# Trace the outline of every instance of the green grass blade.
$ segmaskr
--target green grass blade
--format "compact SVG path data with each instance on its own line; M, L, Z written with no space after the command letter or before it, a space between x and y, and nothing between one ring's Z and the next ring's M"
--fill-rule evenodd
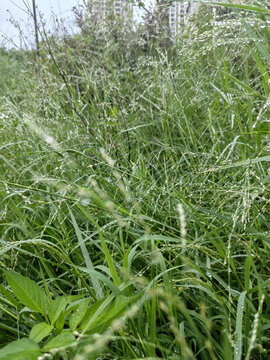
M243 317L245 301L246 296L247 292L245 291L240 294L238 301L237 310L236 327L236 331L235 329L237 340L236 338L236 343L234 349L234 360L241 360L242 358L243 335L243 330L242 332L243 326Z
M89 255L80 230L73 214L69 208L69 210L71 218L77 237L84 259L86 266L89 270L94 270L94 267ZM94 288L95 293L98 299L104 298L104 294L101 286L98 279L92 274L90 274L90 278Z
M90 221L93 225L97 228L101 243L104 254L109 268L111 273L112 278L114 282L117 287L121 284L121 282L117 273L113 260L101 231L99 226L96 222L90 215L81 205L77 204L77 206Z

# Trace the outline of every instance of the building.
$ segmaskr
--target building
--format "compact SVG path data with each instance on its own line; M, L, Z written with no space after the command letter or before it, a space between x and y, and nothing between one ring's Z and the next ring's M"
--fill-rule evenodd
M182 25L186 25L188 22L190 16L198 11L199 7L200 4L196 2L187 1L179 3L180 2L173 2L170 7L169 10L169 24L172 34L175 34L179 32Z
M172 2L169 8L169 25L171 30L172 36L180 32L183 25L188 25L190 22L190 18L193 14L198 13L201 1L194 1ZM218 16L222 15L227 16L231 13L233 13L232 9L228 7L223 7L221 6L219 7L214 6L212 7L214 15ZM253 3L253 0L219 0L218 2L230 3L237 4L242 4Z
M130 0L92 0L91 5L91 12L94 17L99 20L105 19L107 17L112 14L118 16L120 16L125 19L130 19L131 16L132 18L132 4Z

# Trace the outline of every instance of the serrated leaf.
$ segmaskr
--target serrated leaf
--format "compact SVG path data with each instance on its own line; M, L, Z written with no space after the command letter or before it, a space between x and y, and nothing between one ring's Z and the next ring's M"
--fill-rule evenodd
M54 326L48 324L44 322L38 324L33 327L30 333L29 338L37 343L41 341L47 336L50 334L54 327Z
M5 346L4 348L0 349L0 360L36 360L39 355L41 355L40 349L37 343L30 339L24 338L19 340L18 340L11 343Z
M31 310L45 315L49 305L49 300L47 296L43 290L33 281L17 273L10 271L5 271L8 282L17 298L28 308Z
M73 313L71 315L69 319L69 326L72 331L74 331L77 327L78 325L84 317L88 308L89 299L86 299L82 301L81 301L75 309Z
M57 296L51 303L49 307L48 314L50 321L52 325L56 322L58 318L65 309L69 301L68 300L68 299L63 296Z
M50 351L51 349L55 349L64 347L68 347L75 343L76 340L74 336L70 334L65 333L57 336L51 340L44 346L42 350L45 351Z

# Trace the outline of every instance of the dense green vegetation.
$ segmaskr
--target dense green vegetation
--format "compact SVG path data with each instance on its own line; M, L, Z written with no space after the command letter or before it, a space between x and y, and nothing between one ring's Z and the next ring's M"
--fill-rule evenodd
M135 31L112 20L103 33L85 17L80 17L81 34L72 37L44 38L39 59L32 53L2 50L0 57L0 255L0 359L140 359L267 360L270 355L270 288L269 153L270 33L269 28L270 12L261 5L244 9L234 8L233 16L221 26L212 27L210 9L202 8L200 15L177 42L171 44L168 40L155 35L151 24Z

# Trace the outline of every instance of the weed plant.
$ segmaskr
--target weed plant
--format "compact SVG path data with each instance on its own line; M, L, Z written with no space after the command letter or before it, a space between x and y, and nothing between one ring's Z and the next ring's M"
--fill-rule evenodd
M199 15L175 42L161 41L141 28L136 31L113 22L103 31L86 16L78 13L82 34L62 38L44 37L39 60L31 53L2 50L0 58L1 78L0 89L1 142L0 151L0 278L0 359L97 359L268 360L270 355L270 314L269 165L270 13L263 3L234 7L231 14L215 24L208 6L202 7Z

